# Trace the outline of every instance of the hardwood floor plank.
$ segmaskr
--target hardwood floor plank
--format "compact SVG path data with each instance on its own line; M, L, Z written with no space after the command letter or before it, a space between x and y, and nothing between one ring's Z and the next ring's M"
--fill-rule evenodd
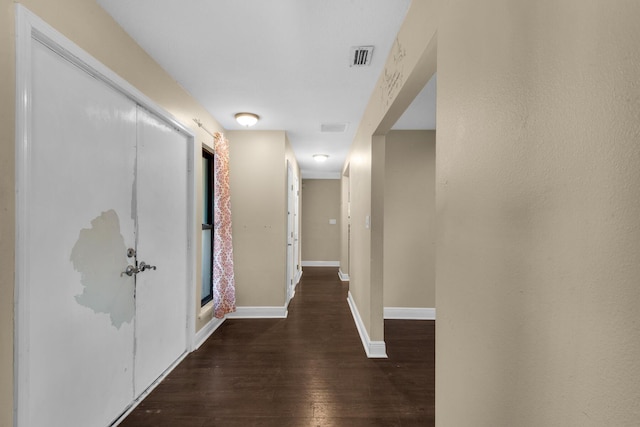
M306 267L302 279L290 304L288 319L229 319L198 350L190 355L122 422L121 427L174 426L178 427L243 426L346 426L350 427L393 426L434 426L435 388L435 321L385 320L385 339L389 359L367 359L346 300L349 285L338 279L336 268Z

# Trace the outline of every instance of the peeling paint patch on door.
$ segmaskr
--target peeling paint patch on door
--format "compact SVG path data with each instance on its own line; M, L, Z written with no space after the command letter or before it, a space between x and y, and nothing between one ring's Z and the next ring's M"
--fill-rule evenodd
M104 313L109 314L113 326L119 329L123 323L130 323L134 316L134 278L122 274L128 263L126 256L127 249L120 228L119 217L113 209L103 213L91 221L91 228L81 229L79 237L72 250L70 260L75 268L81 275L81 282L84 288L82 294L76 295L75 299L79 304L91 309L96 313Z

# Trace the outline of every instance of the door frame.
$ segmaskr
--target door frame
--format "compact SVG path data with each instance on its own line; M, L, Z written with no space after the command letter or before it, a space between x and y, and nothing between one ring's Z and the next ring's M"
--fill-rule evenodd
M31 57L33 43L41 43L94 77L158 116L187 137L188 155L187 180L188 184L187 205L187 264L186 291L187 308L185 353L146 391L134 398L131 408L145 396L172 369L194 348L195 324L195 313L194 309L196 260L194 254L195 243L197 239L196 230L195 192L194 133L182 124L171 114L64 36L21 4L16 4L16 139L15 144L16 176L16 213L14 313L14 426L23 426L29 399L29 367L27 363L29 352L29 314L27 308L30 293L27 285L29 276L29 261L27 257L29 231L28 216L29 208L28 197L32 188L28 173L31 163L32 114Z

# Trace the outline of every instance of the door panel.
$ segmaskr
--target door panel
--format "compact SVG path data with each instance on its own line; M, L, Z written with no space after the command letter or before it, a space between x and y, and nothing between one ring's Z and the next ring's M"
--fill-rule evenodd
M81 70L44 46L35 41L32 55L32 131L29 179L26 257L31 267L25 279L29 300L20 302L27 307L29 347L28 352L28 419L22 425L55 427L82 426L105 427L118 416L133 399L134 278L120 275L127 265L126 248L134 246L134 223L131 210L136 136L135 103Z
M177 359L186 351L187 288L187 239L188 221L187 214L188 188L187 175L188 149L187 138L139 106L138 114L137 196L138 240L137 248L138 262L145 262L158 268L137 273L136 296L136 333L135 394L141 393Z
M299 180L298 176L294 175L294 191L293 204L294 218L293 225L294 229L293 231L294 235L293 256L294 288L297 284L296 279L299 279L300 270L299 265L299 219Z
M293 296L294 288L294 282L293 284L295 267L294 252L294 196L293 173L291 165L289 161L287 161L287 240L286 282L286 303L287 305Z

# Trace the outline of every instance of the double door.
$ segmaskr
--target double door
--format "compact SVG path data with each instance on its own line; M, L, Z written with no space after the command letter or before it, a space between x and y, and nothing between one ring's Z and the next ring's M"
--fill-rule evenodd
M28 265L21 283L19 300L23 333L19 364L19 425L104 427L109 425L168 368L187 350L189 138L111 86L36 40L31 49L31 100L29 153L27 165L25 243L20 256Z

